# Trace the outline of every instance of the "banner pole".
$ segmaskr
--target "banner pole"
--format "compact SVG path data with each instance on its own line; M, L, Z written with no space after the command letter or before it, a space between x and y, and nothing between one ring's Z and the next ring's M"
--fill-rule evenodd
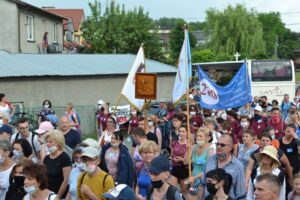
M122 95L121 96L121 92L118 98L116 106L114 108L112 115L114 115L118 105L119 105Z
M148 124L147 117L147 99L145 99L144 102L145 107L144 108L144 129L146 135L147 133L146 132Z

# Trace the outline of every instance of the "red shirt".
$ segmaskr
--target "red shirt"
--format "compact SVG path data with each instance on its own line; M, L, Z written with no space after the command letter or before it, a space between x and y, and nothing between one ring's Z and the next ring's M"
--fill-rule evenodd
M280 122L276 124L273 123L271 118L268 122L268 126L270 126L274 128L275 130L275 137L276 139L280 139L284 134L284 130L286 129L286 124L282 121L284 120L280 119Z
M260 137L262 130L263 130L268 126L267 121L267 119L266 118L262 116L260 120L257 121L253 118L250 122L250 127L254 132L254 134L258 137L256 138L260 138Z
M99 125L101 122L101 126L103 131L105 130L107 125L106 122L109 117L110 117L110 113L107 113L105 116L101 111L99 114L98 112L97 119Z
M129 124L131 127L131 132L133 129L138 127L138 121L139 123L138 118L137 116L132 116L129 122Z

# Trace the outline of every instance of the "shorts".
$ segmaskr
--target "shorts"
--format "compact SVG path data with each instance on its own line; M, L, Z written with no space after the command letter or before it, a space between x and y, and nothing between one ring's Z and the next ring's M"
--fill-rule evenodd
M189 177L189 174L188 165L182 165L178 166L172 166L171 175L172 175L178 179L181 180L183 180Z

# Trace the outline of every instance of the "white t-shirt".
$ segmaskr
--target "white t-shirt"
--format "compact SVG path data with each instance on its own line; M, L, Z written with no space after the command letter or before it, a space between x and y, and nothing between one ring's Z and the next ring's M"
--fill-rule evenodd
M11 172L14 165L13 164L10 168L4 171L0 172L0 198L1 200L5 199L6 193L8 189L10 184L9 181L9 177Z
M15 140L17 135L18 134L19 134L18 138L16 139L18 139L22 138L27 140L30 144L32 147L33 154L35 154L33 146L34 145L36 152L39 152L41 150L41 146L38 140L38 136L36 134L33 139L33 145L32 143L32 139L33 133L31 132L29 132L29 136L27 138L23 138L21 133L17 133L13 134L11 138L11 143L12 145Z
M52 192L48 195L50 196L48 196L43 200L54 200L55 199L57 195L54 193ZM26 194L23 199L24 200L30 200L30 195L28 194Z

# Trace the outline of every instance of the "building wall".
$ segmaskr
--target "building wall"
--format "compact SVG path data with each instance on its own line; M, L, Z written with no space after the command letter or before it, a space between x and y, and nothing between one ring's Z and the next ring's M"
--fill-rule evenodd
M18 52L18 12L16 4L5 0L0 0L0 25L1 23L0 33L1 37L0 38L0 49L3 49L11 52L14 53Z
M102 76L70 77L42 77L20 78L1 78L0 83L0 89L1 93L5 93L8 99L13 102L18 102L23 101L25 107L29 108L41 106L43 100L47 99L51 100L53 106L63 106L68 102L72 102L76 106L96 105L96 102L100 99L109 102L113 105L117 103L117 99L119 96L126 79L126 75L122 76ZM159 100L163 98L171 100L172 96L173 86L175 78L175 74L169 75L158 75L157 82L157 99ZM120 106L128 103L123 100L120 102Z
M48 41L49 45L53 43L57 43L61 45L63 45L63 26L62 21L53 20L53 19L41 15L26 11L27 10L20 10L20 40L21 52L24 53L40 53L42 46L43 36L45 32L48 32ZM31 41L27 40L27 23L26 18L28 15L33 17L33 41ZM55 42L54 39L54 24L58 24L56 26L56 36L57 40Z

